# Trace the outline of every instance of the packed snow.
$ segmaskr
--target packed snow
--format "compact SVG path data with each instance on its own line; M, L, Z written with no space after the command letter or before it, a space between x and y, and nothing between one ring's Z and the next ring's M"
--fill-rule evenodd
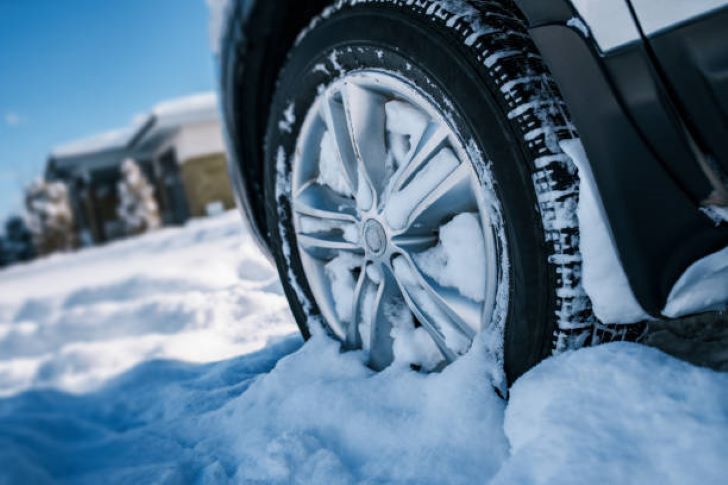
M493 391L490 381L495 366L479 339L468 354L437 374L415 372L401 360L379 374L367 369L363 352L344 352L314 324L312 340L302 344L274 272L234 212L217 217L72 254L55 256L0 272L0 392L0 483L246 483L344 483L367 482L437 483L722 483L728 471L728 375L686 364L656 350L634 344L613 344L563 354L545 361L514 383L507 403Z
M442 285L455 288L463 295L481 303L485 297L486 254L482 235L483 231L478 220L477 214L469 213L461 213L440 228L439 237L439 243L434 247L422 253L415 255L415 260L426 274Z
M435 322L445 322L450 320L442 307L434 300L430 296L420 283L413 269L404 256L397 256L393 261L393 270L398 279L407 290L407 295L415 304L419 308L424 309L423 313L431 316ZM469 347L471 343L465 335L450 325L442 325L437 328L448 348L459 354L464 354Z
M581 140L569 140L560 142L561 149L573 160L579 171L580 183L580 197L578 211L580 234L580 248L583 258L583 285L592 302L595 315L603 322L614 323L633 323L652 319L637 301L631 289L607 224L595 181ZM662 315L673 318L707 311L724 309L728 303L728 248L724 248L697 261L684 272L672 288Z
M262 348L268 339L289 334L294 330L285 300L281 297L275 273L248 235L241 236L239 215L231 212L221 217L192 223L184 229L164 229L145 236L71 254L60 254L25 265L19 265L0 272L0 394L8 394L32 388L53 387L75 392L86 391L141 362L158 358L182 359L193 362L206 362L230 357Z
M327 186L339 194L346 196L351 196L352 192L349 186L349 183L345 177L343 172L342 163L339 159L338 151L332 133L327 130L322 137L320 149L319 168L319 174L317 182Z
M728 246L697 261L689 267L675 284L668 297L668 301L662 313L670 317L677 317L703 311L724 309L728 301Z
M325 265L325 271L331 283L331 290L338 318L344 322L349 322L353 321L352 315L355 286L355 282L352 273L353 269L361 266L363 262L361 256L348 253L341 253L335 257Z
M580 250L583 257L583 286L591 300L594 313L600 321L608 323L621 323L625 324L645 321L651 318L641 306L634 295L625 273L604 214L599 193L581 140L574 139L560 142L560 147L572 160L578 169L580 181L580 194L577 212L580 232Z
M415 151L429 123L427 116L409 103L397 100L386 102L385 109L386 129L388 133L390 149L397 166L401 166Z

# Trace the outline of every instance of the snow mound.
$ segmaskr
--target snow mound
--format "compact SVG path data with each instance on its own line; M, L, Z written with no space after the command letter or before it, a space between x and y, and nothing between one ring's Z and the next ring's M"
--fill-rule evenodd
M428 125L429 121L427 116L409 103L397 100L393 100L385 103L386 123L386 129L388 133L389 148L398 166L402 165L412 156Z
M196 362L206 362L228 358L262 348L270 338L296 332L274 270L257 248L251 236L243 232L239 213L230 212L219 217L192 222L183 228L168 228L147 235L71 254L60 254L0 271L0 396L35 388L51 387L76 392L89 391L141 362L156 358L173 358Z
M340 345L313 324L313 338L303 346L271 267L242 228L238 214L228 214L74 254L57 255L0 272L0 394L0 483L385 483L723 483L728 470L728 375L689 365L648 347L622 343L569 352L542 362L514 384L507 404L492 389L490 376L497 374L482 337L477 338L470 352L439 373L418 373L407 365L432 351L418 344L420 332L391 308L399 343L394 364L379 374L365 366L365 352L341 352Z
M635 344L618 343L566 354L546 361L531 371L514 385L506 413L505 430L511 445L511 455L495 481L499 483L723 483L728 469L728 375L697 367L677 360L659 351Z
M363 353L341 353L338 344L319 334L299 351L274 363L277 359L299 347L299 338L290 337L252 354L216 364L193 366L176 362L155 361L140 366L94 394L73 396L49 392L33 392L0 402L0 465L0 476L15 481L33 479L40 483L56 479L86 482L180 482L351 483L363 480L429 483L471 483L492 477L507 454L507 444L501 430L504 404L492 392L482 372L481 356L473 354L437 375L427 376L397 367L376 375L363 364Z
M508 406L493 392L486 376L492 363L480 350L470 353L440 373L425 375L397 365L377 374L366 368L362 352L341 353L339 345L319 332L302 348L298 336L280 339L262 350L218 363L196 365L157 360L140 365L94 393L78 396L51 391L34 391L0 401L0 481L44 483L61 480L85 483L184 482L355 483L364 481L386 483L722 483L728 464L728 376L682 363L655 350L632 344L616 344L569 353L546 361L515 383Z

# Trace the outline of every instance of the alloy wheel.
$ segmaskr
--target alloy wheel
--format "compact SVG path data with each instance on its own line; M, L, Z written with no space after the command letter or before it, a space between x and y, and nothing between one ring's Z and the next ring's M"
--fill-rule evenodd
M414 86L397 74L379 71L360 71L348 74L321 91L307 113L298 138L291 182L293 221L299 253L309 287L329 327L350 349L362 348L368 351L371 366L379 370L391 364L401 353L412 364L427 370L442 368L469 349L477 333L488 325L494 313L499 277L499 251L483 189L464 142L453 129L445 110L439 109Z

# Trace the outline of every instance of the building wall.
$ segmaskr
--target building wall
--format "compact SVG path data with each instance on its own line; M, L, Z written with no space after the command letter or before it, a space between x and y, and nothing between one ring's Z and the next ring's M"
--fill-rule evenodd
M181 127L176 134L173 143L179 160L187 160L196 158L215 153L221 153L225 151L221 125L218 120L205 122L190 124Z
M182 180L184 185L191 217L199 217L207 215L206 209L209 203L220 202L226 210L235 206L230 182L227 171L226 160L224 153L217 154L208 155L186 160L181 165Z

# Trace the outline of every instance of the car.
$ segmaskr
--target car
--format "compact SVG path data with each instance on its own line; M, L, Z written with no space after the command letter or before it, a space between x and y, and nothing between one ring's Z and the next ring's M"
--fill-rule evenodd
M497 386L502 391L546 356L603 340L632 338L645 324L724 310L728 299L728 2L723 0L338 0L237 0L230 5L219 54L221 102L230 152L229 166L238 203L256 238L277 266L290 307L305 338L321 328L349 349L361 349L373 370L404 364L423 372L437 372L480 344L493 359Z

